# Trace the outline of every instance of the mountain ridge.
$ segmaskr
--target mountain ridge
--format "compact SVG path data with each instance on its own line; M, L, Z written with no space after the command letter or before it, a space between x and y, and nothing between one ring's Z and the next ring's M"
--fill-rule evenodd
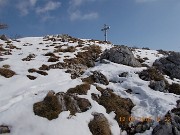
M35 37L30 37L6 41L0 40L1 59L0 64L0 131L7 127L11 135L32 134L36 135L43 134L82 135L100 134L115 135L136 134L149 135L155 133L154 129L158 124L157 118L163 121L163 119L171 109L176 108L176 101L180 99L178 85L180 85L180 80L176 78L172 79L171 77L160 72L156 72L157 69L152 69L154 62L159 59L168 57L171 52L160 51L145 49L129 48L121 49L121 46L116 46L107 41L79 39L66 35L53 35L55 36ZM128 64L132 58L142 65L134 67ZM52 115L54 109L58 112L54 118L50 122L46 116ZM98 124L93 126L93 119L97 123L104 123L104 125ZM144 123L143 119L148 118L151 122ZM83 84L89 84L88 90ZM53 108L54 103L60 106ZM128 62L123 66L122 61ZM118 64L114 59L120 60ZM114 47L115 51L111 52ZM118 51L116 48L120 48Z

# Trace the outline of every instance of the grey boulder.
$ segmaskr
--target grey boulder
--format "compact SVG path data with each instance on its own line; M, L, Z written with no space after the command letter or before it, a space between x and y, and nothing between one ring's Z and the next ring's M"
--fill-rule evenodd
M114 47L109 50L105 50L101 56L100 57L100 61L103 61L103 59L106 59L112 62L116 63L130 66L135 67L139 67L141 66L140 62L136 60L133 54L127 46L116 46Z

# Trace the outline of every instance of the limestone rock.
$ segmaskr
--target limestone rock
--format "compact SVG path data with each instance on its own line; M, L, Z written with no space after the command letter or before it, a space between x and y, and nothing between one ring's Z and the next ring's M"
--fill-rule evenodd
M106 59L110 61L115 63L122 64L134 67L139 67L141 66L140 62L138 62L135 58L133 54L128 47L124 46L118 46L114 47L109 50L105 50L103 54L101 55L100 60L103 61L101 60Z
M171 77L171 78L175 78L180 79L180 52L173 52L167 57L166 57L156 60L153 65L157 67L158 67L159 70L165 74Z

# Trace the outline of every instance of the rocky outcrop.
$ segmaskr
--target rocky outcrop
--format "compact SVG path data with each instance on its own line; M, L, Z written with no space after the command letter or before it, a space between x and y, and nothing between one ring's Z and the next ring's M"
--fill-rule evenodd
M103 75L100 71L92 71L93 74L86 78L83 78L82 81L85 82L90 83L88 84L98 83L106 85L110 84L109 83L109 82L106 77L107 76Z
M112 135L111 132L108 121L104 115L105 114L99 113L95 113L93 114L94 118L94 119L90 121L90 123L88 125L90 130L93 135Z
M96 83L105 84L103 85L108 85L109 83L105 75L104 76L101 72L97 71L94 71L93 73L93 77Z
M0 134L10 133L10 128L9 127L4 125L0 125Z
M128 135L133 135L137 133L144 133L147 129L148 131L153 124L153 121L141 121L135 124L133 123L129 128L127 131Z
M140 62L138 62L135 58L133 54L128 47L124 46L116 46L114 47L109 50L105 50L101 56L100 58L101 62L103 59L106 59L110 61L115 63L122 64L134 67L139 67L141 66Z
M177 101L178 105L177 103L177 108L175 108L170 111L165 115L164 119L159 122L159 126L158 124L153 130L152 135L180 135L180 110L179 106L180 107L178 102Z
M161 58L155 61L153 65L157 67L158 67L159 70L165 74L171 77L171 78L175 78L180 79L180 53L178 52L173 52L167 57Z
M157 81L152 80L151 82L150 80L150 83L149 87L157 91L164 92L168 92L168 90L166 90L166 85L164 81L165 80Z
M0 35L0 39L5 41L9 41L9 38L5 35Z
M44 99L43 101L35 103L33 106L33 108L35 115L36 115L47 118L49 120L55 119L59 117L57 116L63 111L70 111L71 115L76 115L74 114L79 113L87 111L91 106L90 102L86 99L84 98L80 98L75 95L71 94L63 93L65 92L60 92L56 94L52 91L50 91Z
M86 69L90 67L94 67L95 65L95 61L99 56L100 52L101 54L101 50L100 46L92 45L88 46L84 46L86 47L82 48L83 52L78 52L75 58L65 59L64 58L64 62L59 62L55 64L50 65L49 68L50 69L67 69L66 73L70 73L71 74L71 78L74 79L82 75Z
M169 84L168 85L167 79L166 81L163 75L159 70L154 67L151 67L147 69L142 71L139 73L138 73L140 78L143 80L148 81L150 81L149 87L154 90L162 92L168 92L168 88Z

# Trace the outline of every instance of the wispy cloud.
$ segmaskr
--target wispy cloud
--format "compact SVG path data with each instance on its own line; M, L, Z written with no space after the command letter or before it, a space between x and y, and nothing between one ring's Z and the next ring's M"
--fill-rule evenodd
M69 4L70 4L71 7L76 7L80 6L85 3L89 2L93 2L98 0L70 0Z
M18 10L19 10L21 15L24 16L28 14L29 14L29 12L35 5L37 1L38 0L23 0L25 1L19 0L16 6Z
M39 7L36 9L36 13L41 14L39 13L44 13L50 11L56 10L57 9L61 6L61 2L56 2L50 1L43 6L45 7Z
M69 13L69 17L71 21L80 20L91 20L96 19L100 16L99 15L98 13L94 11L90 11L89 13L82 13L81 8L83 5L88 4L88 2L94 2L98 0L70 0L69 5L68 11Z
M0 0L0 7L5 5L8 1L9 0Z
M70 19L71 21L80 20L88 20L97 19L99 15L97 15L99 14L95 12L87 13L88 14L83 14L79 11L75 11L77 12L72 12L74 13L70 14Z

